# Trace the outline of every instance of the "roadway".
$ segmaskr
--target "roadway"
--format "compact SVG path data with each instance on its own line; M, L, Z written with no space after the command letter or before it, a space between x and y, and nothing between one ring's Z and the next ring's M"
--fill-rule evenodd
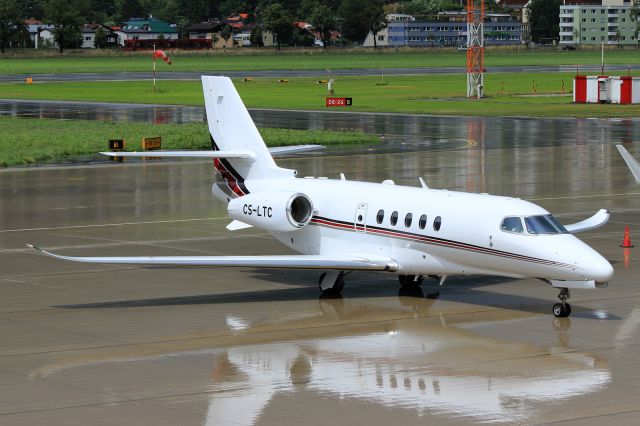
M489 146L493 133L481 133L466 123L467 143L443 140L439 149L344 155L337 147L321 155L280 158L278 163L306 175L337 177L342 170L349 179L380 181L389 177L402 184L416 185L421 174L432 187L516 195L537 202L566 222L577 221L604 207L613 212L610 224L580 236L611 261L617 274L608 289L572 292L572 318L555 320L550 313L558 292L539 281L480 277L452 278L438 291L430 282L421 293L402 294L392 275L365 273L350 274L341 300L318 300L317 273L254 269L148 268L64 263L30 251L23 245L30 242L69 255L200 255L286 253L286 249L255 229L228 233L224 206L209 195L212 172L210 162L127 162L123 164L21 168L0 170L0 423L4 425L131 424L231 425L328 424L465 424L482 422L591 424L635 424L638 414L640 334L639 248L620 249L624 226L629 223L635 243L640 237L640 192L614 148L624 132L612 132L612 137L595 134L579 143L551 138L543 143L506 144Z
M181 72L163 71L157 73L157 78L163 80L199 80L202 75L223 75L233 78L268 78L327 77L327 70L273 70L251 71L235 71L210 69L194 72ZM27 77L32 77L34 82L68 82L146 80L151 79L152 75L151 69L149 72L78 73L61 73L0 75L0 82L24 82ZM385 75L419 75L442 74L462 74L466 72L466 67L425 67L421 68L379 68L357 69L335 69L331 71L334 76ZM531 73L576 72L576 65L561 65L557 66L521 66L491 67L487 68L487 73ZM636 64L630 67L623 65L606 65L606 71L618 71L637 70L640 66ZM601 67L597 65L580 65L578 68L581 73L600 73Z

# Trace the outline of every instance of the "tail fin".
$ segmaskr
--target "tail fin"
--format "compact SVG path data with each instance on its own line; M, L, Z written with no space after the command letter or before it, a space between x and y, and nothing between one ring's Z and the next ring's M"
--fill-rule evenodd
M233 84L229 78L225 77L202 76L206 113L212 148L215 151L241 151L245 150L254 152L256 157L251 161L239 158L214 158L214 166L236 195L242 195L249 193L244 184L244 180L267 178L290 177L294 175L294 171L277 167L272 157Z

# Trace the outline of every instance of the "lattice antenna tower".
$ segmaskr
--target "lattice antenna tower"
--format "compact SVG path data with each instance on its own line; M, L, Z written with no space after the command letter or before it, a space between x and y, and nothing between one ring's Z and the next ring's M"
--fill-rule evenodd
M484 31L483 33L485 11L484 4L484 0L467 0L467 97L475 97L479 98L483 97L484 77Z

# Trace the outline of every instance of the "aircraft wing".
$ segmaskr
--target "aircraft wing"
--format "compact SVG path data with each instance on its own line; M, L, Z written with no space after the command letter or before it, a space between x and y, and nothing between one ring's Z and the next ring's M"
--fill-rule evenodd
M268 148L269 152L273 155L287 154L320 149L326 148L322 145L293 145L291 146L286 146L274 147Z
M627 165L635 179L637 183L640 183L640 165L636 159L621 145L616 145L617 148Z
M156 150L158 151L126 152L128 151L114 152L100 152L104 155L114 157L170 157L193 158L235 158L256 161L257 155L253 150L226 150L222 151L204 150L200 151L196 150ZM285 146L269 148L269 152L275 155L294 153L324 148L324 145L297 145L293 146Z
M257 256L147 256L125 257L76 257L54 254L32 245L26 245L37 251L48 256L63 260L88 263L115 264L160 265L193 266L249 267L271 268L306 269L337 270L361 270L394 272L399 268L396 261L390 258L364 255L338 255L334 256L316 255L279 255Z
M608 222L610 215L607 209L601 209L595 214L589 218L585 220L573 224L565 225L565 228L572 234L589 230L597 228L602 226Z

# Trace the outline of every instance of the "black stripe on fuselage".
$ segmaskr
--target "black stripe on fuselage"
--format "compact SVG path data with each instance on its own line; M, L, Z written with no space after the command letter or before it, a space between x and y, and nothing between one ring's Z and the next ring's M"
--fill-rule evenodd
M407 239L421 243L435 245L462 250L491 255L547 265L568 268L574 266L558 262L518 254L484 247L462 242L456 241L388 228L376 226L366 225L366 232L381 236L385 236L393 238ZM311 222L312 224L350 231L365 231L365 226L358 224L356 225L352 222L336 220L320 216L314 216Z

